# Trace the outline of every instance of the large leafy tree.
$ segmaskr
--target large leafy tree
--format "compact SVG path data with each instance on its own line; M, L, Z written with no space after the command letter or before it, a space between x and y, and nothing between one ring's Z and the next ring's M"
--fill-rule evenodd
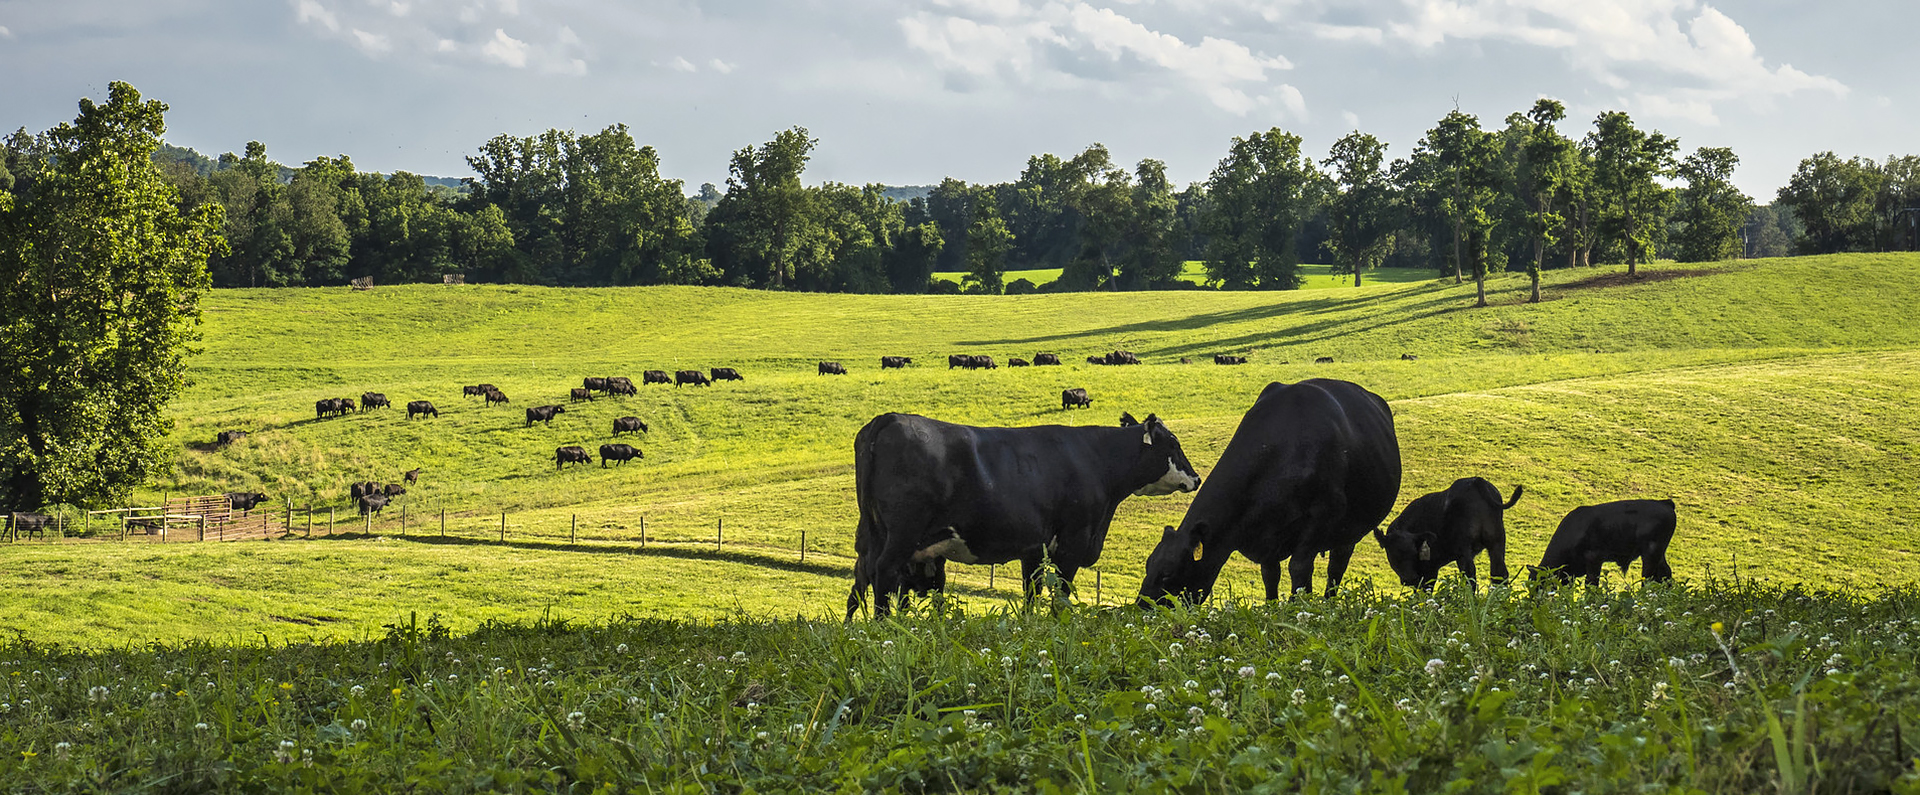
M1355 287L1361 286L1363 273L1376 267L1393 248L1395 238L1394 191L1383 166L1387 146L1371 135L1355 131L1336 141L1322 165L1330 168L1333 187L1328 203L1329 227L1328 247L1333 255L1333 273L1353 275Z
M185 364L200 316L199 301L209 287L207 259L221 248L222 209L211 203L183 213L178 194L152 159L164 130L165 104L143 98L130 84L113 82L106 103L82 99L78 117L40 137L46 159L0 197L0 385L0 502L22 509L52 503L93 504L118 499L168 461L166 404L186 385Z
M1007 255L1014 243L1014 237L1001 217L991 192L985 189L975 189L973 207L968 215L966 259L968 271L962 282L967 292L994 295L1001 294L1005 287L1004 275Z
M1753 211L1752 200L1732 184L1731 178L1740 160L1730 148L1702 147L1681 162L1675 171L1687 184L1677 192L1675 219L1678 227L1676 259L1687 262L1715 261L1737 257L1741 252L1740 230Z
M730 249L715 256L727 262L736 279L778 289L787 286L802 248L817 234L812 194L801 184L801 175L818 140L810 137L805 128L797 127L778 133L770 142L737 150L731 159L727 190L709 218L723 222L727 231L715 241Z
M1137 163L1131 198L1131 217L1125 232L1127 253L1119 282L1128 289L1150 289L1167 285L1179 278L1183 260L1176 248L1179 220L1179 200L1167 178L1165 163L1154 159L1145 159Z
M1485 306L1484 280L1487 268L1484 243L1497 217L1492 211L1501 182L1498 141L1493 135L1481 129L1477 117L1455 109L1429 130L1418 145L1413 162L1431 161L1430 167L1410 169L1407 173L1409 179L1426 182L1428 192L1438 197L1438 211L1450 226L1453 270L1456 284L1463 280L1463 270L1474 274L1479 292L1478 305Z
M1804 159L1786 185L1778 189L1776 205L1790 210L1804 227L1804 234L1796 243L1802 253L1814 254L1872 250L1875 229L1875 199L1881 190L1882 174L1871 159L1857 157L1843 160L1829 150Z
M1562 212L1564 195L1575 170L1575 148L1572 142L1558 132L1555 125L1565 117L1564 105L1556 100L1541 98L1525 115L1515 114L1508 119L1512 149L1514 191L1524 207L1523 218L1532 253L1526 260L1530 283L1530 302L1540 302L1540 273L1546 249L1554 243L1565 222Z
M1622 112L1605 112L1598 116L1584 144L1593 157L1594 183L1602 209L1601 233L1610 242L1624 250L1630 276L1637 276L1637 264L1654 251L1666 226L1665 211L1670 192L1657 181L1672 173L1678 141L1656 132L1650 133L1638 129L1628 115Z
M1217 165L1206 184L1207 199L1201 227L1208 238L1205 259L1209 280L1229 288L1297 289L1301 284L1296 240L1301 231L1318 174L1311 159L1302 155L1300 137L1275 128L1243 138L1234 138L1225 157Z

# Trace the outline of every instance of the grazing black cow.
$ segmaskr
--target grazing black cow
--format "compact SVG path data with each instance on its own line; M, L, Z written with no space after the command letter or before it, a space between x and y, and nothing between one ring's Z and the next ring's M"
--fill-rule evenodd
M377 408L390 407L390 404L386 396L382 393L366 392L361 397L360 411L365 412Z
M1334 363L1333 357L1329 356L1323 356L1315 358L1315 364L1329 364Z
M639 449L627 444L613 443L600 446L599 451L602 469L606 467L607 461L612 460L623 464L630 460L644 457Z
M404 472L404 482L408 484L417 484L418 476L425 471L421 468L415 468Z
M849 620L873 587L876 617L888 615L893 594L939 580L930 570L942 560L992 565L1020 559L1030 595L1045 556L1049 556L1068 590L1078 570L1096 563L1116 508L1129 494L1160 495L1195 489L1200 483L1174 434L1152 415L1143 425L1125 415L1122 427L1066 427L988 428L952 424L914 415L891 413L874 418L855 439L856 495L860 516L856 536L855 580L848 598Z
M586 450L578 446L564 446L556 448L554 458L557 470L561 469L566 463L586 463L592 460Z
M374 481L361 481L350 484L350 494L353 499L357 500L362 497L369 494L376 494L382 491L380 484Z
M630 416L613 419L613 433L617 435L624 432L640 432L645 433L649 430L647 424L639 418Z
M1193 360L1189 357L1181 357L1180 362L1182 364L1191 364Z
M370 493L359 496L356 501L360 514L378 514L389 504L390 498L382 493Z
M247 431L235 430L219 431L216 435L215 446L226 446L233 442L248 436Z
M484 396L487 390L487 385L470 385L462 387L463 397L467 397Z
M1589 585L1598 586L1605 563L1616 563L1623 573L1636 558L1641 560L1643 578L1654 581L1672 580L1672 570L1666 558L1666 552L1676 528L1677 518L1673 501L1669 500L1625 500L1575 508L1560 522L1536 571L1550 571L1567 583L1577 576L1584 576Z
M1106 355L1106 363L1112 365L1136 365L1141 363L1135 354L1131 352L1122 350L1116 350Z
M266 500L267 496L263 493L227 492L225 496L229 499L232 509L244 511L249 511Z
M1024 359L1017 357L1010 357L1008 363L1008 367L1026 367L1031 366L1030 362Z
M1400 358L1402 361L1414 361L1418 359L1417 355L1410 353L1403 353Z
M642 384L668 384L673 383L673 379L664 371L658 370L647 370L643 372Z
M631 396L637 394L637 389L630 379L626 377L608 377L607 382L607 392L611 395Z
M951 354L949 357L949 370L953 369L957 367L964 368L971 368L972 356L965 354Z
M1292 593L1311 592L1315 555L1330 553L1327 593L1331 594L1342 580L1355 546L1392 510L1401 481L1401 463L1391 410L1383 399L1353 383L1315 378L1295 384L1269 383L1244 417L1201 492L1195 498L1177 530L1169 526L1148 560L1139 600L1145 605L1179 599L1193 604L1206 600L1225 562L1236 552L1260 564L1268 600L1277 599L1282 560L1289 560Z
M406 494L407 490L403 485L397 484L387 484L379 491L386 496L391 497Z
M566 412L563 406L556 405L533 407L526 409L526 426L530 427L533 422L537 421L544 422L549 426L555 415Z
M1384 534L1376 529L1374 534L1403 585L1430 590L1444 565L1457 562L1463 575L1470 581L1478 580L1475 559L1482 550L1487 551L1492 583L1506 582L1509 574L1505 559L1504 511L1518 502L1524 489L1517 485L1510 500L1503 504L1496 486L1482 477L1461 478L1444 490L1417 497L1394 519Z
M997 369L998 366L994 359L991 355L974 355L971 359L970 369Z
M438 417L438 412L431 402L427 401L412 401L407 404L408 417L409 421L417 416L429 416Z
M712 381L744 381L744 377L734 368L711 368L710 373Z
M1088 363L1094 365L1106 365L1109 363L1105 356L1090 356L1086 358Z
M1071 388L1062 391L1062 408L1065 410L1073 407L1090 408L1091 400L1084 388Z
M570 391L570 399L573 401L593 401L594 399L592 390L585 388L572 388Z
M1242 356L1223 354L1217 354L1213 357L1216 365L1235 365L1244 364L1248 361L1246 356Z
M1057 354L1051 353L1036 353L1033 359L1034 366L1059 366L1061 362Z
M330 398L317 401L315 405L317 418L324 418L330 415L335 416L344 416L354 410L353 402L346 398Z
M34 513L9 513L8 518L8 528L13 537L17 539L23 536L44 539L45 535L45 528L55 523L55 518L49 515Z
M817 374L831 374L844 375L848 373L842 364L838 362L827 362L823 361L818 363L818 370Z
M588 391L606 391L607 385L607 379L603 377L587 377L583 379L583 388Z
M707 375L698 370L678 370L675 375L676 386L689 384L703 386L710 386L712 381Z
M507 403L511 401L504 393L497 389L486 392L484 397L489 406L500 403Z
M912 363L911 357L891 356L881 356L881 369L902 369Z

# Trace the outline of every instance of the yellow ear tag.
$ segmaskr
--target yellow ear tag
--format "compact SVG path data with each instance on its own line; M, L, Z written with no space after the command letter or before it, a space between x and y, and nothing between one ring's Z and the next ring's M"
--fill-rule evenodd
M1193 561L1199 561L1203 558L1204 543L1197 543L1193 552Z

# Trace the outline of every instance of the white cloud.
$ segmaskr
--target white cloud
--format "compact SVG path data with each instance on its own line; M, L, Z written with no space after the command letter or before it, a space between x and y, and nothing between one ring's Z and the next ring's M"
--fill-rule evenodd
M515 39L505 33L503 29L496 28L493 38L481 46L481 53L488 59L515 68L523 68L527 65L528 55L528 46L526 42Z
M337 18L332 12L315 0L298 0L295 4L296 9L297 21L303 24L311 22L317 22L329 30L337 32L340 28Z
M498 6L501 13L511 16L519 15L519 5L518 0L498 0Z
M1341 115L1344 125L1351 130L1356 130L1360 129L1360 121L1357 114L1348 110L1343 110Z
M10 29L3 25L0 25L0 38L13 38L13 34Z
M356 28L351 31L359 48L370 54L382 54L392 51L391 41L386 36L368 32Z
M388 5L389 12L392 16L399 17L404 17L408 15L411 9L410 3L395 0Z
M1342 42L1356 42L1375 45L1381 44L1384 39L1384 32L1381 28L1372 26L1338 25L1315 23L1305 25L1307 31L1317 38L1324 40Z
M709 61L709 67L721 74L729 74L737 67L720 59L716 58Z
M697 71L697 67L685 58L677 55L674 59L665 65L669 68L678 71L691 73Z
M449 53L457 51L459 48L457 43L450 39L443 38L438 40L435 46L435 51L441 53Z

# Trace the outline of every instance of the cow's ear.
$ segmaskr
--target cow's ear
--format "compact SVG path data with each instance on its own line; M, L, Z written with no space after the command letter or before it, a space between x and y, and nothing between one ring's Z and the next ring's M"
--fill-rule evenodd
M1128 412L1124 412L1120 419L1120 427L1130 427L1141 424Z

